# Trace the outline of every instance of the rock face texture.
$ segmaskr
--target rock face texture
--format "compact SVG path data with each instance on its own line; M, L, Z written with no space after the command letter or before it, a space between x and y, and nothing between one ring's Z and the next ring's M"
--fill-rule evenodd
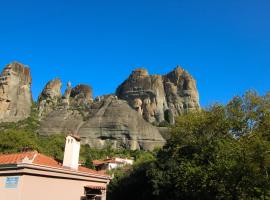
M110 95L101 97L92 102L86 107L78 109L74 107L67 109L58 109L53 111L45 118L41 122L40 135L47 135L63 133L67 134L72 133L77 133L81 138L83 143L89 144L91 147L102 148L109 145L115 148L120 148L120 147L132 149L140 149L151 150L155 147L164 145L165 141L159 132L157 128L148 123L142 118L140 114L135 111L123 100L118 100L116 96Z
M3 70L0 77L0 122L13 122L25 119L30 115L31 111L32 103L31 84L31 80L30 69L22 64L17 62L12 63L7 65Z
M194 109L199 109L199 97L195 81L188 72L177 66L172 72L165 75L151 75L144 69L136 69L132 73L117 89L115 94L100 96L93 100L93 92L90 86L82 84L72 87L69 81L63 95L61 92L62 82L57 78L48 82L42 91L38 98L38 111L40 123L39 134L45 136L55 134L78 134L81 138L83 143L88 144L92 147L101 148L108 146L115 148L120 148L152 150L157 146L162 146L169 137L168 128L153 126L156 125L173 124L176 116ZM0 78L0 122L15 122L27 118L31 113L32 102L30 69L22 64L15 62L6 66L2 72Z
M149 75L146 69L138 69L134 70L127 80L126 80L116 89L116 94L119 98L127 101L131 107L138 111L138 113L142 114L145 120L151 123L159 124L165 121L174 125L175 117L181 114L195 109L199 109L199 97L195 81L190 74L181 68L177 66L173 71L163 76L159 75Z
M92 94L92 88L90 86L82 84L79 84L71 90L70 96L72 100L72 104L79 105L86 105L92 102L93 101Z
M54 108L58 105L61 98L62 97L61 90L62 83L60 79L57 78L48 82L40 95L39 94L38 103L39 117L43 117L42 116L47 114L54 110Z

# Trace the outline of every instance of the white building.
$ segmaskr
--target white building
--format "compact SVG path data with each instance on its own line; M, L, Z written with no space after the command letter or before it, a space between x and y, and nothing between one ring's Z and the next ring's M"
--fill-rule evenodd
M93 164L96 168L98 170L110 170L125 166L126 165L133 165L134 161L135 160L124 158L114 157L116 158L110 158L103 160L93 160Z

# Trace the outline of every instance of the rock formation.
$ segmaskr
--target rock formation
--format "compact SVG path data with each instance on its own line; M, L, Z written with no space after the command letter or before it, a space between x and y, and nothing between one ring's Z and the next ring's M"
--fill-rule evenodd
M199 108L199 97L195 81L188 72L177 66L173 71L164 76L156 75L149 75L146 69L138 69L134 70L127 80L122 83L116 90L116 95L121 99L127 100L130 106L136 110L143 115L144 119L149 122L159 124L165 120L170 123L174 124L175 117L185 112Z
M60 79L57 78L48 82L40 95L39 94L38 103L39 117L41 117L51 112L58 105L61 98L62 97L61 90L62 83Z
M82 84L79 84L71 90L70 96L72 99L72 103L75 105L85 105L89 104L93 101L92 94L92 88L90 86Z
M22 64L17 62L12 63L7 65L3 70L0 77L0 122L13 122L25 119L30 115L31 111L32 103L31 84L31 80L30 69Z
M90 86L80 84L73 88L71 87L71 83L68 83L65 93L62 97L60 92L61 82L56 79L48 83L40 96L39 106L45 101L44 105L48 105L49 109L43 109L45 114L41 122L40 130L39 131L41 135L47 135L63 133L68 134L74 132L80 135L82 142L86 143L93 147L101 148L107 145L111 145L116 148L123 147L133 149L145 149L150 150L157 146L163 145L167 136L167 129L154 127L151 123L155 124L174 123L175 117L187 111L199 108L198 95L195 80L184 70L178 67L171 72L163 76L159 75L149 75L146 69L138 69L134 70L127 80L117 88L116 95L106 95L98 97L93 101L92 90ZM56 101L57 106L54 106ZM44 110L50 110L49 112Z
M158 127L154 126L169 123L173 124L177 115L199 108L198 92L196 88L196 83L189 73L178 67L171 72L165 75L149 75L146 69L138 69L134 70L127 80L122 83L116 90L116 94L99 96L93 101L93 95L92 88L87 85L80 84L74 87L68 82L67 87L63 96L61 92L62 81L57 78L48 82L39 96L38 101L38 108L40 124L39 134L44 135L77 133L82 138L82 142L93 147L101 148L109 145L115 148L143 149L147 150L151 150L158 146L164 145L165 141L169 136L167 127ZM27 118L30 115L32 103L30 69L19 63L15 62L6 66L0 76L0 122L13 122Z
M106 147L106 145L111 145L115 148L122 147L132 149L140 149L151 150L157 146L161 146L166 142L160 134L157 128L148 123L123 100L118 100L114 95L109 95L107 96L98 98L93 102L90 103L88 108L79 110L78 108L68 109L60 109L52 111L48 116L41 121L41 127L39 131L41 135L47 135L63 133L68 134L74 132L78 134L81 138L83 143L86 143L93 147L99 148Z
M164 88L165 90L168 109L164 112L166 113L167 112L168 121L169 121L174 123L174 118L179 115L192 110L198 109L200 108L199 101L199 95L196 86L196 82L188 72L183 69L179 67L177 67L171 72L164 76L163 75Z

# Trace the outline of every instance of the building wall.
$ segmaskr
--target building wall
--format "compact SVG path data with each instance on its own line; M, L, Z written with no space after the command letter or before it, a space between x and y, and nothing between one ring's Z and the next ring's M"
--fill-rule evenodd
M84 195L84 186L91 185L97 185L105 187L107 184L88 181L67 179L52 177L47 177L28 175L18 175L14 176L0 176L0 200L63 200L80 200ZM6 181L7 177L19 177L17 186L14 188L6 188ZM106 194L105 192L102 200L106 200Z
M87 181L73 180L57 178L53 178L45 177L34 176L24 175L23 178L22 198L20 200L55 200L80 200L84 195L84 186L88 185L92 185L91 184L91 182ZM92 183L92 184L97 185L97 183ZM104 183L99 185L104 186Z
M0 176L0 200L22 200L22 187L23 185L22 176ZM7 177L18 177L18 181L16 185L12 186L7 183Z
M118 168L119 166L119 164L115 163L109 163L108 168L109 170Z

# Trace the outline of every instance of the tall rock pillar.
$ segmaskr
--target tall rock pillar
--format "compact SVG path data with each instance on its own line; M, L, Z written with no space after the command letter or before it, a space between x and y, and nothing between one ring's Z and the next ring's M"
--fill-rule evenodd
M7 65L3 70L0 77L0 122L14 122L25 119L30 116L32 103L31 82L31 77L29 68L22 64L17 62L12 63Z

